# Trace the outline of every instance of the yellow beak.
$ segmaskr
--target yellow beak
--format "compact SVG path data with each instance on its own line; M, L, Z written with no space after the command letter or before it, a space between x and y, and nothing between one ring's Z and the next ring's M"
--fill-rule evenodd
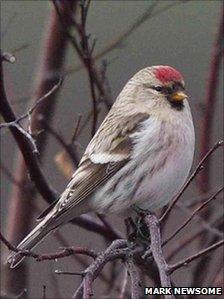
M183 101L183 100L188 98L188 97L184 92L180 91L176 92L175 92L171 94L170 99L172 102L178 102Z

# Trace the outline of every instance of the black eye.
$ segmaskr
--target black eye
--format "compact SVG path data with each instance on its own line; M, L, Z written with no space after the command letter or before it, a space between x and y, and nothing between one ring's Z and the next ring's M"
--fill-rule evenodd
M157 90L155 91L162 92L163 91L163 87L161 86L152 86L152 89Z

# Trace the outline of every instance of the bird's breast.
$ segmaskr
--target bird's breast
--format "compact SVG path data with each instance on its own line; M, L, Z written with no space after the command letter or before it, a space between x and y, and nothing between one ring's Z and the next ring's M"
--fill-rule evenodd
M143 208L154 210L166 204L179 190L186 180L190 170L193 158L194 148L194 132L192 122L171 122L159 121L151 117L144 121L139 131L135 132L131 137L133 142L133 150L130 159L121 170L118 171L95 195L93 199L93 206L103 213L118 212L126 211L131 205L136 204Z
M182 121L179 119L169 122L162 121L160 122L154 119L148 120L143 124L142 130L135 135L135 146L133 154L133 160L136 164L136 177L140 178L138 189L133 200L142 202L142 208L147 208L154 210L164 205L175 196L186 180L192 165L194 150L194 130L191 118Z

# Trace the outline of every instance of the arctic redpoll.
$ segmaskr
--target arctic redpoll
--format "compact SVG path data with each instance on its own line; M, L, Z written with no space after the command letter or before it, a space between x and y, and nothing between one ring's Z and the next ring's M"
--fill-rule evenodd
M185 90L183 77L177 70L168 66L155 66L146 68L140 71L131 78L120 93L110 111L86 149L78 167L60 198L43 212L41 216L41 221L17 247L22 250L30 250L45 237L48 233L71 220L79 215L93 211L104 214L113 213L128 213L133 204L141 208L153 211L166 205L180 190L187 178L192 164L195 138L192 118ZM24 258L17 253L12 252L7 260L13 268Z

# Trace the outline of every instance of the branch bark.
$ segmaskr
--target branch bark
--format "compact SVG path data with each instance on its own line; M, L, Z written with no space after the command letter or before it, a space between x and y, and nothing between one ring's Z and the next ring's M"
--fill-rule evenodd
M172 287L170 278L168 272L167 273L168 266L163 255L162 248L162 243L160 230L159 225L159 221L155 215L153 214L149 214L144 217L144 220L150 232L151 242L151 246L150 246L152 253L154 259L157 265L159 272L161 284L162 287ZM165 295L165 299L172 299L175 298L171 295Z
M102 270L106 263L115 259L124 257L127 252L128 248L122 248L127 245L127 241L122 239L120 240L115 240L103 253L99 255L95 261L85 270L83 274L88 276L88 285L87 284L87 283L83 281L73 296L73 299L79 299L83 297L84 299L83 293L88 295L89 297L91 289L93 288L89 287L99 274ZM83 289L86 287L88 286L88 291ZM91 283L90 281L91 278Z
M131 258L129 258L126 262L127 269L131 279L131 298L134 299L140 299L142 296L142 289L139 272L134 263L133 259Z

